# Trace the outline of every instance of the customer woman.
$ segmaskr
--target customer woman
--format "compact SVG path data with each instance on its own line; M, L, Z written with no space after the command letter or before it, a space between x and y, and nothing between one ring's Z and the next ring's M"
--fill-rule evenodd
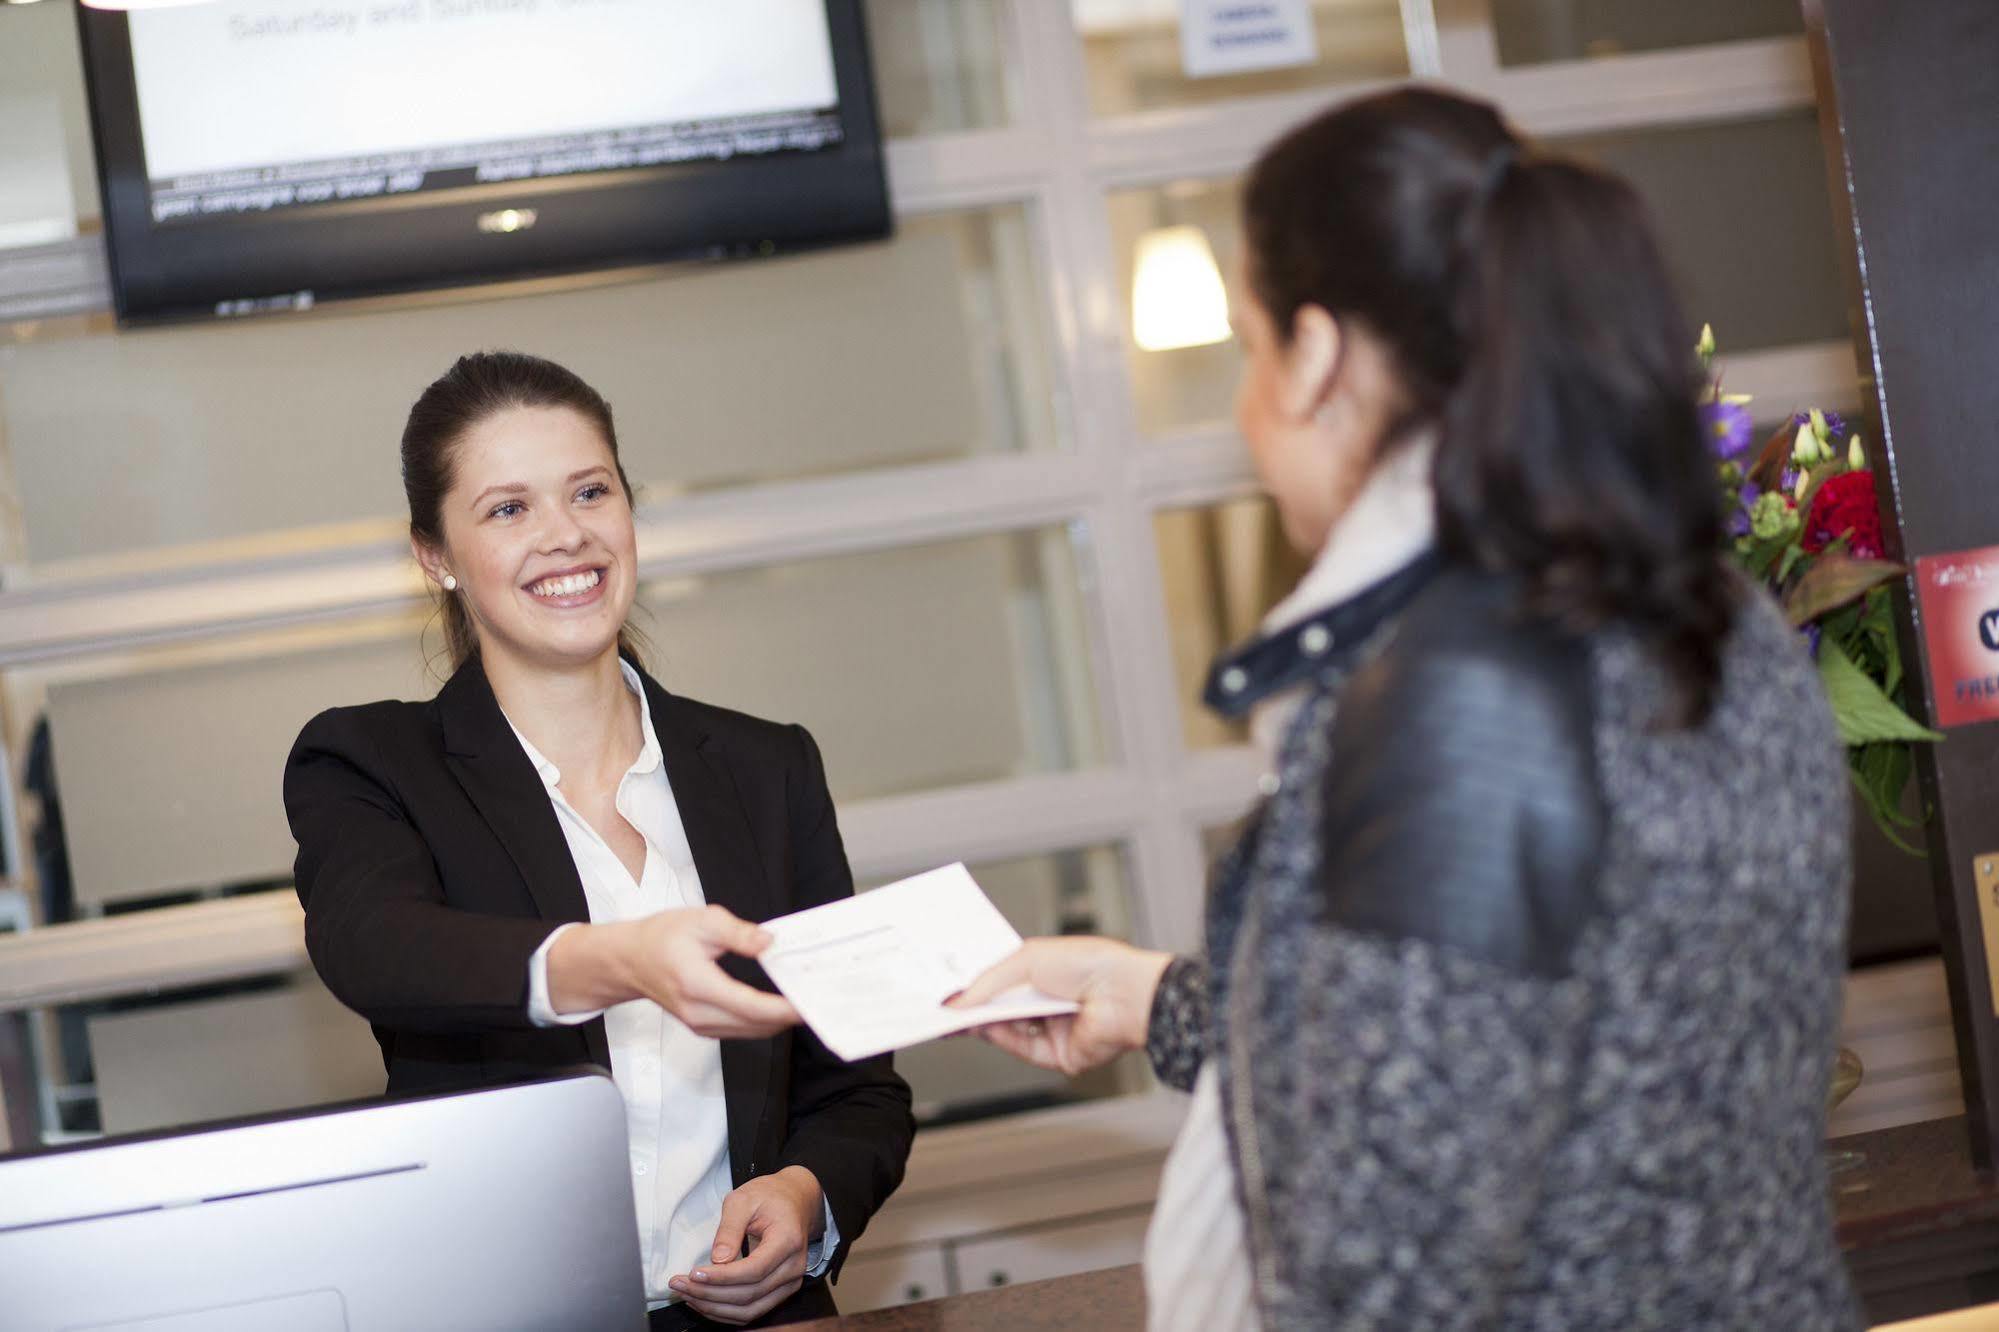
M1845 779L1831 721L1805 649L1774 607L1724 567L1712 469L1697 421L1692 345L1637 198L1617 179L1524 146L1488 105L1411 89L1362 100L1302 125L1265 152L1246 184L1238 423L1290 540L1317 562L1259 639L1218 664L1209 698L1228 715L1277 710L1276 785L1218 871L1200 960L1091 939L1034 941L966 992L969 1003L1023 980L1082 1003L1075 1017L989 1029L988 1038L1034 1063L1072 1073L1141 1046L1164 1081L1194 1091L1188 1124L1167 1165L1146 1255L1153 1327L1668 1329L1857 1328L1858 1315L1831 1231L1821 1141L1840 996L1848 865Z
M402 437L402 464L415 558L440 591L453 674L433 701L331 709L305 726L284 778L310 957L331 991L374 1024L393 1094L520 1077L586 1062L608 1067L625 1099L646 1292L656 1328L789 1321L833 1312L823 1282L900 1179L913 1132L909 1092L885 1058L845 1065L808 1033L750 962L768 939L752 922L851 895L852 885L817 749L808 733L671 695L640 669L625 630L638 579L632 506L608 403L569 370L529 355L466 355L417 399Z

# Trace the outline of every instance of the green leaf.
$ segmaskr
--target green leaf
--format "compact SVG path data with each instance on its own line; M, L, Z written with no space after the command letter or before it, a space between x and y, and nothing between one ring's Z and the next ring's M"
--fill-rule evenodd
M1883 803L1857 772L1852 774L1854 782L1879 830L1887 840L1903 852L1919 858L1926 858L1926 851L1903 837L1897 826L1912 828L1920 826L1920 821L1906 819L1897 809Z
M1848 752L1851 774L1864 803L1884 838L1908 854L1923 857L1926 853L1922 848L1902 836L1903 831L1919 830L1926 820L1903 812L1903 797L1913 769L1912 745L1901 742L1881 742L1852 747Z
M1871 589L1903 574L1903 566L1889 561L1854 558L1842 550L1826 549L1800 578L1784 599L1786 613L1794 626L1802 626L1828 611L1860 598Z
M1906 826L1917 826L1922 822L1902 812L1902 799L1913 768L1912 745L1902 742L1880 742L1853 747L1848 752L1850 765L1856 777L1893 822Z
M1880 741L1939 741L1945 737L1910 718L1853 661L1836 640L1822 637L1818 657L1819 672L1844 744L1851 746Z
M1742 559L1743 567L1758 580L1769 581L1773 578L1773 566L1786 549L1792 548L1794 533L1790 536L1765 540L1754 540L1749 552Z
M1783 551L1775 575L1776 582L1781 584L1789 578L1798 561L1804 557L1805 553L1801 547L1795 544L1787 544ZM1803 622L1793 620L1794 625Z
M1903 672L1893 613L1893 602L1888 585L1883 585L1871 590L1866 596L1861 626L1874 654L1883 665L1878 675L1884 692L1900 703Z

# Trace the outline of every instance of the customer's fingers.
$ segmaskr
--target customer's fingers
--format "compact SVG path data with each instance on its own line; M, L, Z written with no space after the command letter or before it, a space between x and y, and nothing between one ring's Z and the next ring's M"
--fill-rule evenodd
M981 974L958 995L949 1001L952 1007L970 1007L985 1003L994 997L1027 981L1032 963L1030 952L1038 941L1027 941L1022 947Z
M1022 1061L1053 1071L1063 1071L1063 1040L1057 1033L1055 1025L1040 1019L996 1023L977 1028L976 1035Z

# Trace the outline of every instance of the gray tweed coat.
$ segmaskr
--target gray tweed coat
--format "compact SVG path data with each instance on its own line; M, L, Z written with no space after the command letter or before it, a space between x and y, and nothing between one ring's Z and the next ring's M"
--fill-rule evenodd
M1424 560L1354 598L1220 663L1210 695L1232 711L1285 688L1307 690L1279 755L1280 785L1217 871L1205 958L1171 965L1153 1007L1149 1053L1162 1080L1187 1088L1204 1059L1215 1058L1266 1329L1859 1329L1862 1320L1833 1238L1823 1151L1824 1103L1837 1032L1849 872L1847 781L1830 716L1804 647L1769 601L1745 584L1712 716L1693 731L1657 727L1666 685L1649 655L1616 631L1578 642L1522 623L1498 581Z

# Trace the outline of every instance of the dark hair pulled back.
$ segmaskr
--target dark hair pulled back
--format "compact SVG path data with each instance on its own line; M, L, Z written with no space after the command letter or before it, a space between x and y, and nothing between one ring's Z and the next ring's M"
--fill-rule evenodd
M1735 601L1721 555L1721 519L1698 415L1693 341L1641 201L1625 182L1579 163L1533 154L1489 105L1429 89L1404 89L1352 102L1300 125L1266 151L1251 172L1244 205L1251 285L1284 338L1306 304L1361 322L1389 350L1406 398L1384 444L1415 429L1435 425L1439 545L1447 555L1521 579L1527 611L1581 632L1618 621L1641 633L1665 666L1675 697L1668 724L1696 724L1709 713Z
M565 408L577 412L598 429L609 448L618 478L630 502L634 493L620 458L611 407L604 397L573 372L547 359L514 351L484 351L461 356L446 373L429 385L412 406L401 439L401 466L412 535L429 546L443 547L442 505L453 483L456 448L469 431L496 413L518 408ZM441 611L448 654L453 671L478 654L477 637L460 599L446 592ZM622 654L640 661L640 640L629 624L620 630L619 649Z

